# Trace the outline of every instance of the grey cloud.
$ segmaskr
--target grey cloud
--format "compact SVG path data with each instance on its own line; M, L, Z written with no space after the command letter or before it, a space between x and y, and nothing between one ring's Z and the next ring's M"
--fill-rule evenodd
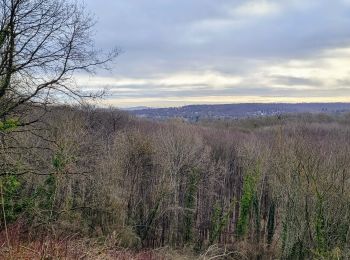
M271 0L267 1L280 6L280 10L274 13L258 16L237 17L228 11L253 0L245 1L220 0L222 1L204 0L107 0L102 1L86 0L87 8L96 14L99 21L96 28L96 40L99 48L108 49L118 46L123 50L123 54L117 59L113 73L125 77L142 77L162 75L186 71L197 71L211 70L229 74L240 75L254 72L261 62L282 63L294 58L311 60L319 57L323 50L350 46L350 5L341 0L315 0L303 1ZM291 95L310 95L307 90L275 89L267 87L238 87L217 90L207 87L191 90L165 90L158 86L127 86L133 89L139 89L138 93L131 92L117 93L122 97L166 97L175 93L180 96L205 95ZM289 86L304 85L328 87L321 82L302 77L276 76L271 80ZM330 93L349 93L347 88L339 90L320 90L312 95L333 95ZM218 26L209 25L219 21Z
M309 97L335 97L341 95L346 95L350 96L350 88L345 88L323 89L317 88L302 90L304 89L277 88L273 88L266 86L247 86L230 87L222 89L219 91L215 91L209 86L193 86L193 88L179 88L175 85L173 89L171 85L166 88L161 88L156 85L139 85L135 86L129 85L121 88L110 89L109 93L107 97L110 99L137 98L149 98L188 97L224 96L254 96L277 97L304 97L305 95ZM134 90L129 92L128 89Z
M307 78L300 77L284 76L270 76L270 78L274 83L291 86L305 85L314 86L324 86L324 84L323 82Z

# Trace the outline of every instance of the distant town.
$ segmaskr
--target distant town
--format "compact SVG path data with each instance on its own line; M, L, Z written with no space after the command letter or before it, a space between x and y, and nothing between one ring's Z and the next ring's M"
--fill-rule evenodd
M300 113L318 113L337 114L350 112L350 103L299 103L295 104L285 103L245 103L243 104L234 104L212 105L192 105L180 107L162 108L151 108L131 109L128 111L138 117L157 119L161 120L173 118L182 118L191 121L197 121L201 119L213 118L220 119L236 119L250 117L257 117L278 115Z

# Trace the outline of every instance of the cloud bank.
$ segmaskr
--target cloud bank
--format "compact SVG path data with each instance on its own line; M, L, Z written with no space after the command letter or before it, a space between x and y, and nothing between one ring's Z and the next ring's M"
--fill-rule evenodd
M109 94L104 103L122 107L143 105L154 106L172 106L203 103L260 102L277 102L350 101L350 1L346 0L327 1L323 0L248 0L243 1L181 0L107 0L101 1L87 0L86 5L98 18L96 33L97 46L102 49L110 49L116 46L123 50L110 73L101 72L95 77L77 75L78 86L86 90L108 89Z

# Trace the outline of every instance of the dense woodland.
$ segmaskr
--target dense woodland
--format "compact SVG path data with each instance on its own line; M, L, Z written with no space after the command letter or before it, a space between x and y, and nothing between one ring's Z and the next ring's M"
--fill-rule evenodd
M74 77L109 67L119 50L99 51L95 48L93 38L95 20L79 1L63 0L0 0L0 253L0 259L310 259L350 259L350 114L332 116L311 114L267 117L236 120L215 120L210 118L192 123L179 119L160 122L136 118L120 111L90 107L92 99L103 96L75 84Z
M208 120L192 124L179 119L163 122L150 121L138 119L116 110L104 110L86 107L52 107L38 123L19 127L14 119L1 126L1 168L2 210L0 244L4 247L37 240L44 241L49 238L67 243L89 238L111 250L127 249L133 251L162 248L190 252L193 258L209 259L214 256L225 259L268 259L272 258L293 259L349 259L350 252L350 114L332 116L310 114L247 119L231 121L217 120ZM40 111L34 109L29 117L35 118ZM5 257L8 251L0 250L0 256Z

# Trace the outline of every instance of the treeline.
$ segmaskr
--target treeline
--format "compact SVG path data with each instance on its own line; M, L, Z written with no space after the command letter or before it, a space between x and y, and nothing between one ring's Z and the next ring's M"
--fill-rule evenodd
M223 256L228 259L259 258L306 259L310 258L329 259L346 259L350 257L350 131L349 114L335 119L318 116L303 116L298 119L274 117L262 119L251 119L229 122L213 121L190 124L179 119L166 122L153 122L134 118L120 111L65 107L57 107L43 117L41 122L27 126L21 126L14 120L0 127L1 139L1 158L0 165L2 209L0 244L13 244L11 232L16 232L17 239L28 240L49 235L59 237L75 234L79 237L97 237L111 247L132 249L168 247L177 249L188 248L199 254L207 251L211 246L216 245L224 250ZM37 118L35 109L29 117Z

